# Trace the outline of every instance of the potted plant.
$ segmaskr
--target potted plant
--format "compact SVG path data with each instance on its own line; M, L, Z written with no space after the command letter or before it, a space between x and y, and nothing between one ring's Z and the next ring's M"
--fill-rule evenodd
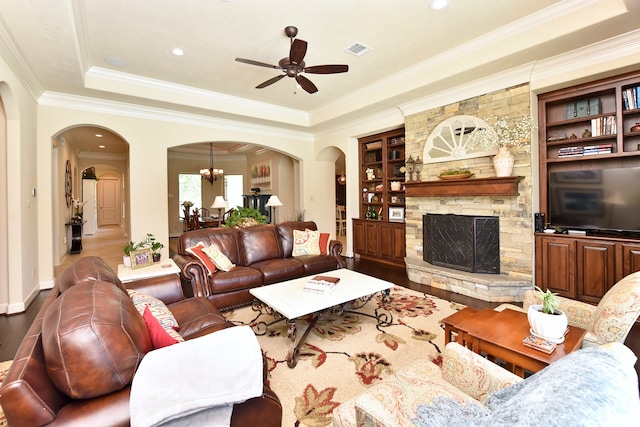
M149 247L152 251L153 262L159 262L161 257L161 253L159 251L165 246L160 242L158 242L153 234L147 233L143 242L142 246Z
M567 329L568 321L565 313L558 309L561 302L557 294L553 293L549 290L545 291L536 286L542 304L532 305L529 307L527 315L533 333L548 340L558 343L563 342L565 333Z
M130 268L131 268L131 263L130 254L131 252L139 249L143 246L143 242L136 243L132 241L130 241L124 246L123 251L124 251L123 260L125 267Z
M224 224L225 227L230 227L243 228L249 226L266 223L266 216L260 213L259 209L237 206L233 211L226 220Z

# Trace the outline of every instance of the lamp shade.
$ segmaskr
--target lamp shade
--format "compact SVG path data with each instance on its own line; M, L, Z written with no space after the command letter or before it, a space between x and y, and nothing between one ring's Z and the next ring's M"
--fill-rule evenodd
M228 202L222 197L224 196L216 196L212 205L211 204L211 208L224 209L228 208Z
M267 207L272 207L283 206L282 202L279 199L277 195L271 195L269 199L265 205Z

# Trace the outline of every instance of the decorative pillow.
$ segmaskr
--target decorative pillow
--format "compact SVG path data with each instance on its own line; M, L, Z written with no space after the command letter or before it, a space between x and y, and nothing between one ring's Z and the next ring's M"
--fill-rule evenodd
M208 272L208 275L211 275L216 272L216 266L208 255L203 252L205 246L203 242L197 242L199 243L190 248L186 249L186 251L195 257L200 260L200 262L204 265Z
M183 342L184 338L180 334L176 332L179 328L178 322L168 308L162 301L158 299L135 290L127 289L129 295L140 315L144 317L145 309L148 307L151 314L156 318L158 322L171 337L178 342ZM149 328L150 335L153 331Z
M319 247L321 254L325 255L329 253L329 251L330 233L325 233L321 232L319 238Z
M156 349L164 347L178 343L179 341L172 337L162 326L159 322L153 315L150 310L150 306L148 304L144 310L143 317L151 338L153 348Z
M218 269L226 272L232 269L235 265L230 261L226 255L217 249L210 246L203 249L202 251L208 256Z
M305 255L316 255L321 253L319 243L320 234L318 231L304 230L305 231L297 230L293 230L293 246L292 255L293 257Z

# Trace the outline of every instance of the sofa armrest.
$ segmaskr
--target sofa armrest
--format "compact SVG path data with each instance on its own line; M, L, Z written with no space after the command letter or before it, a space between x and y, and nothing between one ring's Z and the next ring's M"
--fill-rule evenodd
M559 309L567 315L569 325L581 328L590 331L596 306L586 303L564 297L558 297L561 302ZM539 293L534 290L527 290L524 295L523 308L526 312L531 305L541 304L541 301L538 295Z
M164 303L168 305L185 299L180 280L178 276L174 274L167 275L136 280L131 282L124 283L125 287L151 296L160 300Z
M466 394L483 403L485 402L489 395L494 392L523 380L521 378L501 367L466 348L454 342L450 342L445 348L442 366L442 375L446 381Z
M193 296L197 297L208 296L205 292L207 288L206 284L207 278L207 272L205 266L193 256L177 254L172 257L174 261L180 269L181 278L191 285Z
M329 245L329 253L336 258L337 262L341 269L346 267L346 263L342 257L341 254L342 254L343 246L341 242L336 240L330 240Z

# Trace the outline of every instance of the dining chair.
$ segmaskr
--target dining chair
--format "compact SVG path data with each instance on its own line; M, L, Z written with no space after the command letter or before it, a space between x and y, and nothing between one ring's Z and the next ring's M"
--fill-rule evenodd
M345 206L341 205L336 205L336 231L338 235L345 235L346 233L346 211Z

